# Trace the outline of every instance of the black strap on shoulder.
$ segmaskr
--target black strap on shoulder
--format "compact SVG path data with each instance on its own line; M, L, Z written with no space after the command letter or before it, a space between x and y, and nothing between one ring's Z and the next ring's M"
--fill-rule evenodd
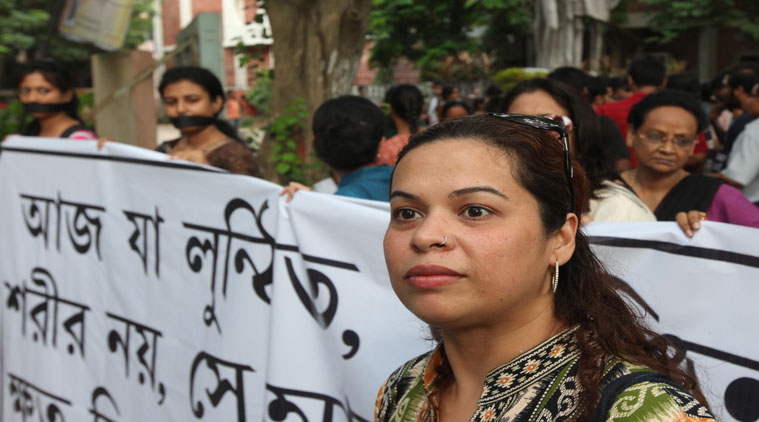
M710 207L715 195L720 187L724 182L716 178L699 174L691 174L684 178L671 189L665 196L657 207L654 213L658 221L674 221L678 212L687 212L694 210L705 212Z
M74 125L69 127L59 136L62 138L67 138L75 132L81 130L91 130L89 127L83 124L76 124Z
M627 374L615 379L609 383L602 389L599 403L592 415L591 422L605 422L614 402L623 391L631 386L645 382L662 383L670 385L679 388L683 388L668 376L660 372L648 371L642 372L635 372Z

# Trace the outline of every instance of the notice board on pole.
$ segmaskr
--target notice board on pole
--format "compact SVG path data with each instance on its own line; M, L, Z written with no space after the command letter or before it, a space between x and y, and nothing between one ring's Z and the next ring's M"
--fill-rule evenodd
M111 51L119 49L123 45L129 25L134 0L66 0L61 14L59 28L60 34L69 39L80 42L89 42L101 48Z

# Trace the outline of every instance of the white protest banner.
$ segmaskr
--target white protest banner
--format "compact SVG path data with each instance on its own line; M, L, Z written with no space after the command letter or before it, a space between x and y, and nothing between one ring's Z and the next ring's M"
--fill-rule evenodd
M674 223L592 224L588 230L597 255L626 288L628 298L641 313L646 313L652 329L667 336L685 352L687 358L693 361L711 408L721 421L753 422L759 420L759 309L755 304L759 289L759 230L729 224L706 222L693 239L688 239Z
M388 374L401 363L431 348L426 328L399 303L388 283L381 243L389 215L387 205L300 191L289 205L279 197L280 187L257 179L224 173L212 168L166 159L165 155L111 142L97 152L93 142L14 137L4 142L0 160L0 345L0 413L4 422L40 419L74 421L186 421L257 420L292 421L371 420L376 392ZM605 263L628 286L628 294L637 308L649 310L658 331L675 336L696 364L722 420L757 421L744 397L757 398L759 342L755 336L759 312L750 303L759 290L759 230L708 222L693 240L686 239L672 223L592 224L587 229Z
M421 336L425 328L395 298L384 271L380 239L388 212L348 203L336 210L334 198L315 195L314 206L334 218L332 230L302 243L279 196L280 187L263 181L173 161L158 153L110 143L99 153L91 142L16 137L5 142L0 157L0 248L2 295L2 421L29 420L50 414L61 415L55 420L82 421L101 415L115 421L217 421L298 420L298 414L310 419L371 420L375 395L386 376L412 353L421 353L431 346ZM359 222L351 232L342 232L334 223ZM384 348L390 338L396 344ZM347 219L344 213L359 212Z

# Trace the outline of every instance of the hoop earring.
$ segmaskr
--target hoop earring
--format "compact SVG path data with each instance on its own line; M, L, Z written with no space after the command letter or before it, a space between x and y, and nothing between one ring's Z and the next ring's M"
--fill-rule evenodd
M553 276L551 280L553 291L553 293L556 293L558 285L559 279L559 265L558 260L556 260L555 265L555 271Z

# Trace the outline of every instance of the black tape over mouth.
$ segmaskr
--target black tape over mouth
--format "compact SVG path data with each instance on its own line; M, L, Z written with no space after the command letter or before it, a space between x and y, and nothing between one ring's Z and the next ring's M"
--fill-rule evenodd
M169 119L175 128L181 129L186 127L201 126L208 126L215 123L216 119L215 117L186 115Z
M29 102L25 103L22 103L25 113L50 113L66 111L70 105L70 103L46 103Z

